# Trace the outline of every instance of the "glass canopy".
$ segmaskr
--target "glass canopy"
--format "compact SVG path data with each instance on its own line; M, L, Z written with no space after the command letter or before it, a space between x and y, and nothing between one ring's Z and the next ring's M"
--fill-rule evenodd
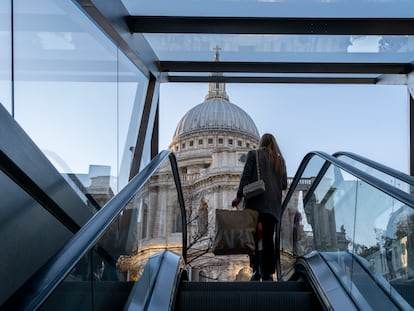
M414 66L414 0L214 0L210 1L192 0L171 1L167 0L120 0L112 1L98 0L90 1L72 0L102 28L143 73L147 78L151 75L161 82L205 82L217 80L227 82L322 83L380 83L407 84ZM25 37L35 32L40 39L21 55L43 69L45 79L67 79L79 74L84 79L114 79L105 69L113 65L104 51L91 49L91 47L79 48L89 35L81 31L81 26L63 16L62 11L67 5L58 2L53 6L48 6L46 12L28 9L15 15L21 40L30 43ZM56 66L66 66L68 77L55 77ZM45 64L42 58L34 59L37 55L50 55L57 62ZM23 21L42 19L44 23L36 23L36 29L29 28ZM130 79L127 68L119 68L121 79ZM85 66L95 68L96 74L83 74L82 70ZM47 26L50 22L57 26L59 31L51 32ZM26 75L31 76L33 68L23 67ZM216 49L219 53L219 61L215 61L213 55ZM91 55L100 59L91 63ZM211 75L214 71L223 75ZM34 55L29 51L40 51Z
M289 74L299 78L297 82L311 82L325 77L324 82L341 83L393 83L406 84L405 76L412 72L414 59L414 2L410 0L226 0L201 1L185 0L179 1L157 0L145 1L121 0L127 14L126 21L130 32L142 39L148 46L139 48L142 55L153 55L144 61L149 68L154 62L165 81L195 82L207 80L201 73L220 72L224 74L220 79L229 82L276 82L294 82ZM219 53L219 62L212 61L215 48ZM364 74L374 78L360 80ZM395 75L400 76L396 81Z

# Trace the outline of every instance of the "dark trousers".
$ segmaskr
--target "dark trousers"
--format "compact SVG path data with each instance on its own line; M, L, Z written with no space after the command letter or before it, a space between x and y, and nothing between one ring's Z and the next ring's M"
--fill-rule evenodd
M275 273L275 255L274 236L276 224L276 219L270 214L264 214L260 213L259 216L258 223L262 223L262 238L263 248L260 252L258 249L258 236L259 232L256 230L255 240L256 244L256 250L254 255L250 256L250 264L254 271L254 272L258 272L264 277L270 276L271 274Z

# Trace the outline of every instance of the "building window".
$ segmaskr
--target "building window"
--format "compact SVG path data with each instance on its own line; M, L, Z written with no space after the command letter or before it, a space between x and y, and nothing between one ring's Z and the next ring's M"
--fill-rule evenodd
M219 144L223 144L223 139L221 138L219 138L218 141Z
M176 207L174 210L174 217L173 222L174 220L173 227L173 233L177 233L182 232L182 224L181 211L179 207Z
M240 139L238 142L238 146L241 147L242 145L242 141Z
M246 143L246 147L249 148L250 148L250 144L248 143Z
M228 142L229 145L233 145L233 139L229 139Z
M205 272L204 271L200 271L199 274L199 282L206 282L207 280L207 276Z
M175 146L175 151L178 151L179 149L178 145Z
M182 143L182 149L185 149L186 144L184 143Z
M212 138L208 138L208 144L213 144L213 139Z
M198 223L198 236L200 237L205 235L208 231L208 205L203 200L200 204L199 208Z
M141 218L142 220L142 228L141 235L143 239L147 238L148 236L148 223L149 219L148 210L148 206L144 203L141 210L142 214Z
M198 142L199 145L202 145L203 144L203 140L201 139L199 139Z
M194 141L191 140L189 143L189 144L191 148L194 144Z

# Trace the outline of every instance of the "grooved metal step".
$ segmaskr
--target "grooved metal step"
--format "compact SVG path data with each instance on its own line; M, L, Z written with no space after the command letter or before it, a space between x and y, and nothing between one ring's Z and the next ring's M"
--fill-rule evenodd
M217 311L229 311L233 310L244 311L288 310L297 311L320 310L322 309L315 295L305 283L301 282L194 282L184 281L181 282L175 307L175 311L208 311L212 310Z

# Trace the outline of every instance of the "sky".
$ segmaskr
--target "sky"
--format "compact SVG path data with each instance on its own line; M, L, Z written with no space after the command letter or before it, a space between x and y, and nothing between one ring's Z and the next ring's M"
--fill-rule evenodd
M408 92L406 86L372 85L301 85L279 84L227 84L226 89L231 102L239 106L251 116L261 135L268 132L275 136L285 158L289 177L293 177L303 157L310 151L323 151L331 154L338 151L351 151L408 174L409 162ZM176 126L185 113L195 106L203 102L208 90L208 84L169 83L161 85L160 98L160 150L167 149L172 139Z

